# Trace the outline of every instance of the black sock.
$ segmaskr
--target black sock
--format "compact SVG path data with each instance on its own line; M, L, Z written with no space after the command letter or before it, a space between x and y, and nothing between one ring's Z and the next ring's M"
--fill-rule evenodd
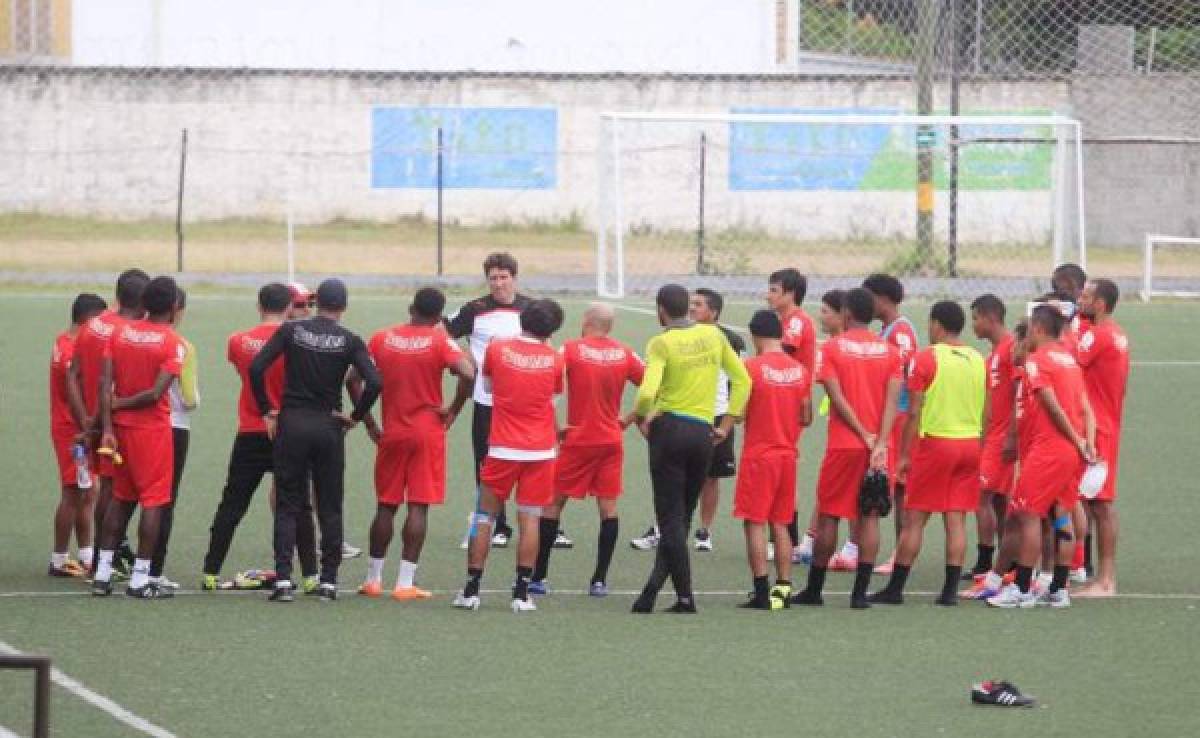
M769 582L767 576L757 576L753 578L754 599L759 600L766 600L769 596Z
M957 590L959 580L962 574L962 565L946 565L945 570L945 579L943 584L942 593L943 596L949 596L954 595Z
M1092 535L1089 531L1084 537L1084 569L1090 574L1093 570L1092 545Z
M792 542L793 546L798 546L800 543L800 537L798 527L798 513L794 513L791 521L788 525L789 536Z
M822 593L826 577L827 567L812 565L809 570L806 586L806 591L811 594L818 595Z
M523 600L528 599L528 589L532 572L531 567L526 567L518 566L516 569L516 579L512 591L513 598Z
M851 596L851 600L865 597L874 569L874 563L860 560L857 566L856 573Z
M899 594L903 592L906 583L912 567L899 564L894 564L892 573L888 582L885 588L887 591Z
M776 579L776 586L785 586L790 588L792 584L791 580L780 579Z
M1053 570L1052 579L1049 590L1052 594L1062 589L1066 586L1070 570L1070 566L1064 566L1056 565Z
M1024 594L1028 594L1030 590L1033 567L1017 565L1016 570L1016 575L1015 582L1019 589Z
M992 568L995 549L995 545L977 544L977 562L973 568L976 573L986 572Z
M618 538L619 524L617 516L601 520L597 541L597 556L596 567L591 580L593 582L606 582L609 568Z
M539 519L539 545L538 554L533 572L533 580L542 581L547 577L549 559L558 530L559 520L545 517Z
M468 568L468 577L463 592L464 596L468 597L475 596L479 594L481 578L483 573L483 569Z

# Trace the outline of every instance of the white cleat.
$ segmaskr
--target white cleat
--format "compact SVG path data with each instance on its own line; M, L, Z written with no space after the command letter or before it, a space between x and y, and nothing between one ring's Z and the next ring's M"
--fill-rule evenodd
M514 614L520 614L526 612L532 612L537 610L535 603L530 599L526 599L514 598L511 604L511 608Z
M164 575L157 578L151 578L151 580L161 588L165 589L176 590L180 589L180 585L178 582L174 581Z
M986 600L988 606L1004 609L1024 609L1034 607L1037 603L1037 596L1032 593L1022 593L1015 584L1009 584L997 595Z
M502 548L506 548L509 543L509 535L504 532L497 532L492 536L491 543L491 547Z
M1069 608L1071 605L1068 589L1064 588L1054 592L1048 591L1037 597L1036 601L1036 605L1041 606L1045 606L1058 609L1065 608Z
M801 564L806 566L811 565L812 557L812 551L811 546L798 545L793 547L792 556L792 564Z
M711 533L706 529L701 529L696 532L695 538L694 549L698 552L712 552L714 548Z
M453 602L455 608L474 611L479 609L481 605L481 600L478 595L466 596L461 590L456 596Z
M363 552L361 548L352 545L346 542L343 542L342 547L342 560L348 560L360 557Z
M631 547L637 550L646 551L655 549L659 543L660 537L656 528L650 528L643 536L630 540Z
M1088 582L1088 573L1086 568L1080 567L1080 568L1071 570L1069 576L1069 581L1076 584L1082 584Z

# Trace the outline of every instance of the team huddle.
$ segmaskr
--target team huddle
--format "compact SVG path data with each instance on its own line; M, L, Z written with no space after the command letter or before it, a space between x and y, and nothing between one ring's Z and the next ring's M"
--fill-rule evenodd
M603 598L619 531L626 429L634 425L646 440L656 521L633 548L654 550L654 562L632 612L650 613L669 578L676 598L667 613L696 613L688 538L698 508L695 550L710 551L721 478L734 476L733 516L742 521L753 589L743 607L766 610L822 605L827 571L854 572L849 606L900 605L930 517L940 514L945 530L945 579L936 604L957 605L961 596L1002 608L1069 607L1071 597L1116 594L1116 483L1122 410L1129 367L1129 341L1112 316L1120 296L1115 284L1067 263L1054 271L1051 293L1029 304L1026 316L1009 327L1004 301L985 293L965 309L955 301L936 301L928 313L929 346L920 349L913 324L900 314L904 285L894 276L874 273L859 287L822 294L818 327L802 308L808 280L796 269L781 269L767 278L765 308L754 313L745 331L720 324L721 295L667 284L655 295L659 332L640 354L611 336L616 316L607 303L589 305L575 338L551 346L565 319L558 303L518 293L516 259L500 252L483 262L490 293L445 316L445 294L429 286L414 293L407 321L363 339L341 325L350 294L340 279L324 280L314 294L298 285L267 284L258 291L259 324L228 339L227 358L239 375L238 428L203 564L202 590L222 589L221 571L239 525L265 475L272 475L274 569L239 576L234 586L264 586L274 602L291 602L297 592L334 601L345 549L342 516L346 434L361 423L375 447L376 511L369 530L368 571L359 595L383 597L383 571L400 506L405 506L399 567L390 596L399 602L433 597L416 582L431 509L446 502L447 432L471 400L476 504L467 526L465 582L452 601L455 608L480 609L489 550L517 543L510 607L517 613L535 611L535 597L548 595L551 552L572 545L559 523L568 500L595 498L600 521L589 594ZM116 579L128 576L128 597L169 599L175 586L163 573L188 442L188 414L197 406L196 349L177 333L187 298L171 277L151 278L136 268L118 277L115 310L94 294L82 294L72 303L70 328L55 340L50 371L51 431L62 484L49 575L89 577L93 595L111 596ZM797 512L799 440L813 420L829 423L811 514L802 535ZM881 517L895 515L895 551L879 564ZM978 559L965 571L968 517L976 515ZM974 335L992 346L986 359L961 339L969 318ZM125 542L126 528L140 506L136 551ZM792 564L808 565L806 584L792 589ZM637 387L633 408L621 408L626 385ZM447 372L458 380L449 402L442 394ZM740 465L734 454L735 426L743 426ZM554 400L566 394L565 422L560 422ZM888 576L883 588L868 592L875 573ZM79 562L67 556L74 532ZM848 539L837 547L841 521Z

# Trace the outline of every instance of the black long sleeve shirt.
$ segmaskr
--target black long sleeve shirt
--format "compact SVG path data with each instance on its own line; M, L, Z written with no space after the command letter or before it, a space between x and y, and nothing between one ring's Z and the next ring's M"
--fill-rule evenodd
M282 355L286 358L284 391L282 398L283 409L302 409L326 412L340 411L342 407L342 387L349 367L353 365L364 380L364 388L352 412L352 418L357 421L362 419L378 398L381 388L380 376L361 338L332 319L318 315L312 318L284 323L255 357L249 368L249 380L260 411L264 416L273 410L267 394L264 379L266 370Z

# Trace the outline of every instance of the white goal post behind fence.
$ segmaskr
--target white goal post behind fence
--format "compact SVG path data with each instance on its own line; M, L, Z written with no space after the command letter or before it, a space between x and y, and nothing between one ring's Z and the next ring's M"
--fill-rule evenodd
M1056 264L1070 259L1086 265L1082 130L1079 121L1062 115L941 115L756 112L704 113L601 113L596 210L597 293L611 297L649 291L666 280L701 281L736 293L761 291L762 277L783 266L795 266L815 278L816 286L842 284L878 269L902 274L922 292L965 296L982 290L1017 295L1043 290L1041 279ZM937 201L932 252L916 238L916 158L921 145L933 149Z
M1200 238L1172 236L1159 234L1147 234L1144 241L1141 297L1143 301L1148 302L1155 297L1162 297L1191 299L1200 298L1200 291L1195 286L1197 279L1186 280L1184 287L1190 286L1190 289L1165 287L1155 280L1156 268L1155 253L1158 246L1193 246L1200 249ZM1162 270L1158 269L1160 280Z

